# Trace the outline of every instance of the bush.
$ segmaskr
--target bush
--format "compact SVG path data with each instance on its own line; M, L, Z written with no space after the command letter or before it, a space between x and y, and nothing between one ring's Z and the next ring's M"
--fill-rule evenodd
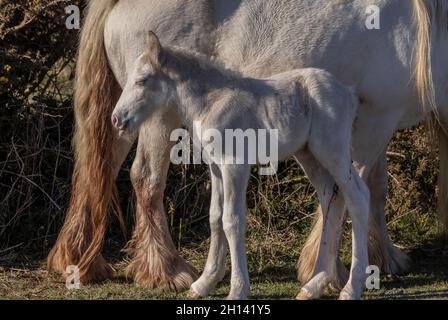
M60 0L46 1L26 1L0 0L0 243L0 260L11 262L19 254L37 253L41 257L45 256L60 229L69 200L71 175L73 165L71 143L73 125L72 88L77 40L77 30L66 30L64 6L81 3L77 1ZM302 243L311 223L317 203L314 191L305 178L298 165L291 161L281 164L279 176L260 178L254 174L248 193L249 213L249 237L248 248L251 267L258 270L271 265L278 265L279 257L288 256L293 260L297 258ZM388 216L393 238L405 246L435 234L435 210L436 160L428 151L423 128L398 133L391 146L389 174L391 193L387 204ZM180 246L193 248L203 243L207 235L209 190L208 171L202 166L177 167L170 169L165 202L173 239ZM128 174L132 153L118 180L128 224L131 227L134 212Z
M0 25L0 150L0 251L12 247L26 248L38 244L42 245L48 236L58 231L68 197L70 177L72 166L71 138L73 120L71 94L74 61L78 33L65 27L65 6L74 1L1 1Z

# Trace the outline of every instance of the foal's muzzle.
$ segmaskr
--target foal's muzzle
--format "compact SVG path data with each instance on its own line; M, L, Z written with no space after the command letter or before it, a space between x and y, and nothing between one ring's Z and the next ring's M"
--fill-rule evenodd
M123 120L115 114L112 114L111 120L113 125L118 131L120 138L125 132L126 128L128 124L128 120Z

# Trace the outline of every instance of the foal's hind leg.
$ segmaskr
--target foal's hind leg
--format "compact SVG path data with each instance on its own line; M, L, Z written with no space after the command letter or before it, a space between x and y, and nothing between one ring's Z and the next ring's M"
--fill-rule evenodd
M349 280L340 295L340 299L359 299L364 289L366 274L366 269L368 265L368 252L367 248L368 236L369 200L370 195L367 187L365 183L361 178L352 164L350 158L350 151L331 154L324 148L314 153L319 162L323 165L334 178L338 188L342 193L352 221L352 262Z
M392 244L388 235L384 209L388 190L386 150L379 156L368 177L367 184L370 191L369 243L369 264L378 266L382 272L389 274L396 274L407 270L409 263L409 259L406 254L401 251ZM303 283L307 283L312 276L314 271L316 258L318 254L323 220L320 205L317 214L316 221L304 247L301 253L298 265L299 280ZM335 280L331 285L337 289L341 289L348 280L348 271L338 258L337 265L337 276ZM336 220L341 221L341 228L344 221L343 216L339 215L342 218ZM340 241L335 238L331 241ZM331 206L336 208L336 204Z
M307 175L317 192L322 209L322 223L320 233L322 234L319 239L318 248L313 264L315 267L307 280L297 296L298 300L309 299L315 299L320 297L328 284L337 280L337 270L338 252L341 228L339 227L342 223L344 216L335 214L339 208L344 208L344 202L343 198L335 189L335 182L333 178L326 169L322 167L312 154L308 151L303 151L296 155Z
M315 266L317 259L319 253L324 220L321 206L319 206L314 214L315 216L312 229L302 249L300 255L297 265L298 279L302 284L306 284L314 275ZM343 201L343 197L340 193L335 195L331 205L331 210L332 214L327 217L328 223L334 231L327 235L332 238L327 240L329 242L340 243L341 235L343 229L343 225L345 221L345 202ZM341 290L347 281L349 276L349 271L338 257L336 262L328 261L331 263L335 263L336 274L329 287L333 290ZM337 251L332 255L338 256ZM334 248L337 250L340 248Z
M192 298L205 297L211 292L219 281L221 281L225 274L225 260L227 249L226 237L223 228L222 215L223 217L223 201L224 194L222 176L219 168L215 165L210 166L211 175L212 193L210 207L210 224L211 234L210 247L207 261L203 272L199 279L193 283L190 289L190 295Z
M353 299L360 299L365 285L366 273L366 269L368 265L368 249L367 245L368 239L369 200L369 192L367 186L357 173L353 165L351 168L351 177L347 178L342 175L339 178L335 172L335 179L338 183L344 195L352 222L352 261L349 280L340 295L340 299L344 300Z
M407 256L392 245L388 237L386 225L384 220L380 220L384 218L384 200L377 200L382 199L386 196L387 189L378 190L378 175L386 174L385 163L375 165L384 167L374 174L371 170L382 151L385 158L384 152L390 138L395 130L398 120L401 115L391 111L400 111L392 105L386 105L380 109L385 110L380 117L377 113L373 114L369 114L368 110L378 110L379 106L375 106L367 104L360 107L364 111L359 113L353 133L353 158L357 168L362 169L362 176L365 180L369 176L368 186L375 185L376 189L372 189L372 197L371 204L372 215L370 218L369 232L371 236L375 234L379 235L375 239L371 238L371 245L369 249L370 258L374 258L369 263L381 266L385 269L393 272L406 270L408 262ZM320 236L320 229L316 229L320 226L317 222L311 233L312 238L307 241L308 247L306 248L308 252L302 252L302 255L306 253L306 257L312 257L318 254L316 251L320 248L316 243ZM300 266L300 279L306 279L308 270L313 270L314 266L314 260L306 259L301 257ZM346 279L343 272L338 272L339 276L339 283ZM338 262L338 271L344 271L340 262ZM329 132L328 138L334 136L334 133ZM375 131L375 135L371 134ZM324 137L321 141L325 141ZM342 211L338 214L342 215Z
M170 150L173 143L168 140L173 129L178 128L179 123L175 114L169 112L162 115L155 115L141 127L137 154L131 170L131 178L136 194L137 202L136 223L132 239L128 245L128 251L132 259L126 270L127 274L133 276L137 285L152 288L160 287L175 290L181 290L189 288L196 276L195 270L179 255L171 239L163 207L163 195L165 187L167 171L170 163Z

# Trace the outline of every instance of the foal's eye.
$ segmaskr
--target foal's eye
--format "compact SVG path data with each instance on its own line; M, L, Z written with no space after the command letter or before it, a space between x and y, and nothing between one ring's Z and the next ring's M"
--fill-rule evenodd
M145 85L148 79L149 78L143 78L141 79L140 79L135 82L137 84L135 85L143 86Z

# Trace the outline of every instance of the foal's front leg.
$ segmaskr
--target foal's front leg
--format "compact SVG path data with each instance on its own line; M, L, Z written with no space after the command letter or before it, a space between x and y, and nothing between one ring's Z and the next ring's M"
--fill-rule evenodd
M220 167L223 176L224 194L223 228L229 244L231 259L231 289L227 299L235 300L246 298L250 290L245 243L246 223L246 192L250 171L250 165L224 165Z
M199 279L191 285L189 296L192 298L206 297L215 287L218 282L221 281L225 274L225 259L227 251L227 246L225 234L224 234L222 218L223 214L223 202L224 194L222 176L220 171L216 164L210 166L212 190L210 209L210 224L211 234L210 247L207 261L203 272Z

